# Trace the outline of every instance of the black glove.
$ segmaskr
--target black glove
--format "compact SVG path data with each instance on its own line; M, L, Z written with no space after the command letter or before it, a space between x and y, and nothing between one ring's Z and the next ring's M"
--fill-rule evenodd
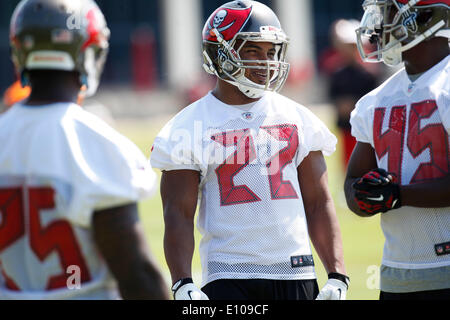
M399 185L395 183L395 175L389 173L383 169L377 168L369 172L356 182L352 186L355 191L355 199L361 211L373 216L378 213L384 213L390 210L400 208L401 206Z
M363 176L358 182L362 184L365 184L375 186L386 185L392 182L394 182L395 178L395 175L389 173L385 170L381 168L377 168L370 171Z

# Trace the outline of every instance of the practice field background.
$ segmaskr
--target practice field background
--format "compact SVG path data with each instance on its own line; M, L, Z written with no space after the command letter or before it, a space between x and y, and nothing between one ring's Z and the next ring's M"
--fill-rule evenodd
M346 299L357 300L371 300L378 299L379 293L378 285L379 281L378 267L380 266L384 239L380 227L379 216L372 218L361 218L351 213L346 206L343 191L343 186L345 171L342 167L340 159L341 155L338 148L337 152L330 157L326 158L328 166L330 188L334 199L343 237L345 261L347 272L351 279L350 289ZM164 226L161 201L159 191L154 197L140 204L140 212L150 246L153 254L164 273L169 288L170 282L170 276L164 256L163 242ZM169 120L170 115L156 118L137 120L117 120L115 127L139 146L148 158L155 137L164 124ZM194 281L200 286L201 276L200 260L197 249L200 237L197 232L196 237L196 249L193 262ZM324 285L327 279L326 273L315 251L314 254L317 274L320 288ZM337 135L332 121L329 117L330 113L325 110L313 110L329 127Z

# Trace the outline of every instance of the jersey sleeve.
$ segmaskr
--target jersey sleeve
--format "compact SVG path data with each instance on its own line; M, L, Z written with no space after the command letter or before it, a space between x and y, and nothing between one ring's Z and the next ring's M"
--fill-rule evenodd
M367 99L364 98L357 102L355 109L352 111L350 120L351 128L351 132L358 142L367 143L373 145L373 140L372 125L373 121L372 110L369 105Z
M302 160L307 157L310 152L321 151L326 156L332 155L336 149L337 139L330 131L324 123L314 114L309 110L303 107L301 111L301 123L299 137L300 151L298 156L296 165L299 166Z
M450 135L450 96L448 92L441 94L440 98L437 103L440 116L442 120L442 122L448 134Z
M73 188L73 198L70 202L69 217L78 223L86 226L90 225L93 212L104 209L111 208L143 200L151 196L156 189L156 183L157 177L144 155L131 141L103 123L99 123L95 130L84 123L68 124L65 131L70 145L72 178Z
M190 121L185 122L186 126L179 124L178 118L173 119L163 128L155 139L152 149L150 161L153 167L162 171L187 170L199 171L201 172L206 169L202 164L202 143L201 136L196 138L194 130L190 128Z

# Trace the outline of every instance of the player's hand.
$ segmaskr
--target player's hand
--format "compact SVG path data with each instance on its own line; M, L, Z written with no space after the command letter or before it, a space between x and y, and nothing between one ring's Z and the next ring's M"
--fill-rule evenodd
M349 282L349 278L344 275L336 273L331 273L328 280L325 285L319 293L316 300L346 300L346 295L348 288Z
M378 213L384 213L390 210L400 208L401 206L399 185L395 183L395 176L380 168L377 168L369 172L356 182L352 186L355 192L355 199L361 211L373 216Z
M174 300L209 300L206 294L196 287L193 282L192 278L185 278L178 281L173 285L172 290L174 296Z
M394 175L389 173L385 170L381 168L377 168L370 171L363 176L358 182L360 184L365 184L371 186L383 186L388 184L394 182L395 178L395 176Z

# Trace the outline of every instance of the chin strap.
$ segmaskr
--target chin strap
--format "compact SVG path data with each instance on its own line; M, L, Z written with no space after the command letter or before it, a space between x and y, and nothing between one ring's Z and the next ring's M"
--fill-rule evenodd
M258 99L262 97L264 95L265 91L264 89L259 89L248 86L242 83L243 82L251 82L244 76L240 76L244 79L239 79L239 82L229 81L231 80L224 80L227 82L237 87L243 94L249 98L254 99Z

